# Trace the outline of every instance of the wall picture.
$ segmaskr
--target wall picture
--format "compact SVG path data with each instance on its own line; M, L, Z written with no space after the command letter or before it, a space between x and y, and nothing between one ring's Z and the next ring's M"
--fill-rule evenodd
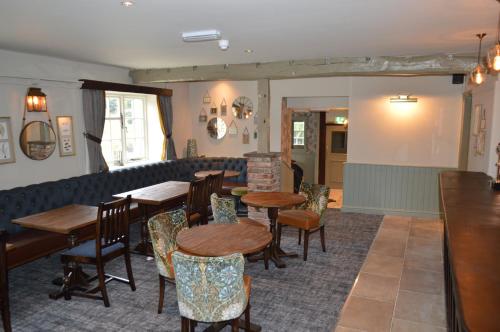
M11 163L15 162L15 157L11 126L10 117L0 117L0 164Z
M76 153L74 140L72 116L57 116L56 118L57 122L57 126L59 143L59 151L61 157L68 156L74 156Z

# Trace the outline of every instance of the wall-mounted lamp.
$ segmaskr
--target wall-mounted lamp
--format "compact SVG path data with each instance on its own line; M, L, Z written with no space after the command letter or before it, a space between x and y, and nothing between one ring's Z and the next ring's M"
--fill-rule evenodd
M28 112L47 112L46 96L41 90L40 88L29 88L26 98L26 108Z
M397 95L399 96L392 97L390 98L390 102L393 103L402 102L406 103L407 102L418 102L418 98L414 97L411 97L411 95Z

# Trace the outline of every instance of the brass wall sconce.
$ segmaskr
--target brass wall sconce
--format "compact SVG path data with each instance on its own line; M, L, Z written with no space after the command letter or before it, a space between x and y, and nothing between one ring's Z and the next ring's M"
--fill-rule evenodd
M29 88L26 98L26 108L28 112L46 112L47 110L46 98L46 94L43 93L40 88Z
M418 98L414 97L411 97L411 95L399 95L397 96L391 97L390 100L391 103L399 103L404 102L402 103L414 102L418 102Z

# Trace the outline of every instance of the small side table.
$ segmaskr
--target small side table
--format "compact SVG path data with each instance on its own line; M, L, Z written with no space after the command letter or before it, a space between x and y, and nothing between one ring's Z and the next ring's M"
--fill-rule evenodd
M248 211L243 210L241 207L242 203L241 202L241 197L247 194L248 192L248 187L235 187L231 189L231 194L235 199L235 204L238 217L239 216L246 216L248 215Z

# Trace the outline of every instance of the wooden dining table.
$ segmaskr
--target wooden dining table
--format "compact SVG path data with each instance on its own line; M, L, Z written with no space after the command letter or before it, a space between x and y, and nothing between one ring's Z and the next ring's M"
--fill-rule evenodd
M93 227L97 221L98 211L98 207L74 204L73 204L12 220L12 222L26 228L62 234L67 236L69 248L78 245L79 241L86 240L93 233L95 237L95 232L89 232L89 227ZM69 285L70 289L76 289L85 290L89 285L89 281L90 277L84 272L79 264L76 263L69 266L70 272L70 278ZM62 287L56 292L49 294L52 299L57 299L63 296L62 278L56 278L53 283Z
M301 195L287 192L252 192L245 195L241 198L241 201L249 206L257 208L267 208L267 212L270 223L270 230L272 235L272 239L270 247L270 258L278 268L282 268L286 267L285 262L279 257L288 256L296 256L296 254L288 254L281 250L277 244L276 220L277 220L279 209L288 208L301 204L305 202L305 197ZM257 256L253 259L261 259L264 257Z
M148 235L149 233L147 223L150 217L155 213L181 206L186 202L190 184L189 182L175 181L169 181L113 195L116 198L124 198L130 195L133 202L137 203L143 217L141 224L141 241L135 248L135 252L141 254L149 256L153 256L153 250Z
M236 253L240 253L244 255L259 252L269 246L272 241L272 236L266 227L254 220L247 218L240 218L240 222L233 224L211 224L185 229L180 231L176 238L177 245L181 251L196 256L213 257L224 256ZM214 324L207 328L204 332L211 332L218 331L224 328L226 324ZM254 332L258 332L262 330L261 326L250 322L250 331ZM241 329L245 327L245 322L242 318L239 323Z
M230 178L237 177L241 174L240 173L239 171L227 170L205 170L203 171L199 171L194 174L196 178L202 178L206 177L210 175L215 175L219 174L223 171L224 171L224 178Z

